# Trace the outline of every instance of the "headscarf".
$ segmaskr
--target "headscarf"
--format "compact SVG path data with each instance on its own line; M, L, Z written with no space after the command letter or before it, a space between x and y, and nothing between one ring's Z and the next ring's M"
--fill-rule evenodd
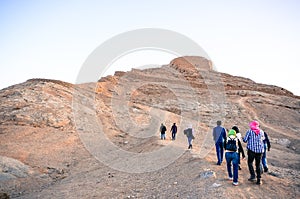
M255 132L256 136L257 135L260 133L259 122L254 120L255 121L250 122L250 124L249 125L251 130Z
M230 129L232 130L229 130L228 135L228 137L232 138L232 139L236 137L236 131L234 129Z

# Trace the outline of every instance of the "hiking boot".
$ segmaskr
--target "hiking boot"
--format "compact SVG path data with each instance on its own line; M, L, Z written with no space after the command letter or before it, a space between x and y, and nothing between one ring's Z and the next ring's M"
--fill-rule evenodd
M268 172L268 167L264 167L264 172Z
M255 181L255 177L251 177L247 180L250 181Z
M238 186L238 182L234 182L232 183L234 186Z
M262 183L260 179L257 179L256 185L257 183L257 185L261 185Z

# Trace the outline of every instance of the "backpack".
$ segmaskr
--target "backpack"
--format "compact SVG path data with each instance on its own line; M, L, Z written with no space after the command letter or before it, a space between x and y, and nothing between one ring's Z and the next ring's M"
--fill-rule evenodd
M193 136L192 130L193 129L189 128L184 130L184 134L188 137L192 137L190 138L194 139L196 138Z
M237 151L237 140L238 139L234 138L227 137L226 143L226 147L225 149L229 151Z

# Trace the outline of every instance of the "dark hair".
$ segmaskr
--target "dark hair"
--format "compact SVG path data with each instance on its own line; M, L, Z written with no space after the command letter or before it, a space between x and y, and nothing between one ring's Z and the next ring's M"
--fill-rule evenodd
M217 125L221 125L223 123L220 121L221 120L217 121Z
M239 128L237 126L234 126L231 128L237 132L235 133L239 133Z

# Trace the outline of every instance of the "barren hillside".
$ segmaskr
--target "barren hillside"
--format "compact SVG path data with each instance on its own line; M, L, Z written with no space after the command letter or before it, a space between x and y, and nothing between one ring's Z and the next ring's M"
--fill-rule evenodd
M212 69L212 62L200 57L182 57L173 60L167 65L161 67L141 70L135 69L129 72L117 72L112 76L101 78L98 82L76 85L55 80L35 79L0 90L0 198L6 194L13 198L225 198L229 198L233 192L241 198L296 198L300 196L300 182L299 178L300 164L300 97L280 87L255 83L250 79L217 72ZM242 161L242 169L239 173L239 186L234 188L227 178L226 164L217 167L212 134L212 129L218 120L222 120L225 128L229 129L234 125L238 125L243 135L248 128L248 123L254 119L259 120L262 129L268 133L272 147L268 154L269 172L262 175L263 184L259 186L247 181L249 174L246 161ZM187 142L182 130L192 123L196 133L192 151L187 149ZM179 130L176 141L170 140L170 127L176 121ZM167 140L159 140L159 129L161 122L167 126Z

